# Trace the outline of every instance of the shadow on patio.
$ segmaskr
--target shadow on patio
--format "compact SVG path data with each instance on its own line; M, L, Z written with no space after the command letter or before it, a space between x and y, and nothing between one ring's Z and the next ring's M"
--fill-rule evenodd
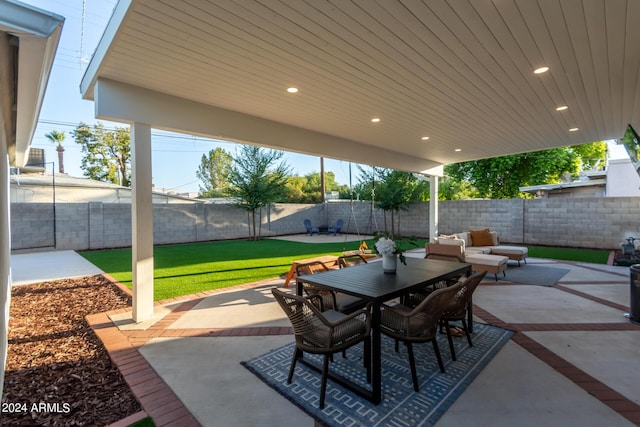
M587 426L640 424L640 398L637 393L640 376L637 366L640 359L640 328L623 317L629 306L629 268L538 259L529 259L530 265L571 270L553 286L524 285L506 280L486 279L477 290L474 299L475 320L514 330L515 334L438 421L436 425L548 426L581 425ZM273 286L282 286L284 280L278 279L161 302L157 307L158 316L153 323L117 329L112 320L127 315L122 311L92 316L89 320L145 409L158 425L267 426L313 426L315 421L239 364L292 341L290 324L268 291Z

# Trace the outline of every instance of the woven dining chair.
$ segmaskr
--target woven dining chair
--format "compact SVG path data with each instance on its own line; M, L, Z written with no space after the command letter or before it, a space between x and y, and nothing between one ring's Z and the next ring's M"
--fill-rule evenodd
M323 362L319 403L319 408L324 409L326 387L330 356L337 352L341 352L359 343L364 341L364 363L367 373L367 382L371 381L371 340L370 336L371 324L370 303L363 309L348 315L332 310L321 312L311 300L318 297L313 296L306 298L302 296L294 295L273 288L272 292L276 300L284 311L292 324L294 331L296 345L291 362L287 383L291 384L297 360L303 357L304 352L323 355Z
M404 298L404 303L411 307L415 307L421 302L432 292L437 289L451 286L457 283L465 273L461 273L461 274L439 282L419 290L410 294ZM448 261L455 262L464 262L464 257L459 257L455 251L459 247L454 246L449 247L454 249L451 254L426 253L425 259ZM449 248L448 246L440 245L446 248Z
M413 308L400 304L393 305L382 304L380 331L384 334L399 341L404 342L407 348L414 390L419 392L419 387L413 350L413 343L420 343L431 342L441 372L445 373L445 369L436 339L439 322L443 312L449 305L451 300L463 284L459 283L450 287L435 290L431 293L417 306Z
M363 299L346 294L329 290L321 287L317 287L304 281L304 275L316 274L331 270L327 265L319 261L312 261L314 262L296 265L296 281L299 277L304 292L308 295L317 295L321 297L321 303L320 307L321 311L328 310L333 310L348 314L361 309L366 306L367 302Z
M474 346L473 345L466 319L468 307L471 303L473 294L487 273L486 271L483 271L475 273L464 280L459 289L455 294L448 305L443 312L441 319L445 326L450 350L453 361L456 361L456 357L452 338L451 327L449 322L454 321L460 321L470 347Z
M340 268L345 268L355 266L355 265L366 264L367 262L366 258L359 254L355 254L351 255L343 255L338 258L337 263Z

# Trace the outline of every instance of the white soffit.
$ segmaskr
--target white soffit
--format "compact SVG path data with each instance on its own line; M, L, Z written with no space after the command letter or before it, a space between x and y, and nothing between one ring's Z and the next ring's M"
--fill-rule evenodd
M5 0L0 0L0 31L17 38L18 47L17 68L10 64L5 70L12 70L17 69L17 76L13 90L16 91L16 105L12 106L16 111L12 139L9 143L10 163L23 167L27 159L27 154L37 123L49 76L61 33L64 18L60 16L17 1Z
M395 1L349 0L323 1L279 0L250 1L216 0L130 0L119 3L80 87L85 98L93 100L97 79L113 81L177 98L321 134L358 148L350 151L364 158L362 145L379 149L375 164L385 166L388 150L416 159L406 170L416 171L416 164L437 165L617 138L622 136L628 122L640 128L640 30L640 0L515 0ZM327 146L299 144L303 152L341 158ZM545 64L549 72L537 75L532 70ZM291 86L300 89L295 95L285 92ZM253 143L267 145L260 135ZM185 126L177 131L195 132ZM556 111L561 104L569 109ZM379 124L370 120L380 116Z

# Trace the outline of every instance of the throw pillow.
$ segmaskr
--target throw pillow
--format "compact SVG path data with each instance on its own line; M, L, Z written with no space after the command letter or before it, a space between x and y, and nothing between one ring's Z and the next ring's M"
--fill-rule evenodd
M481 230L470 230L469 233L470 233L473 246L493 246L493 239L491 235L489 228Z

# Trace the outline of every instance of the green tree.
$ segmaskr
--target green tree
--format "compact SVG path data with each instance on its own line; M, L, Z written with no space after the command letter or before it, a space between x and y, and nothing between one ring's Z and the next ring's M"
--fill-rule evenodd
M304 176L306 182L302 189L307 198L306 203L319 203L322 201L321 188L321 181L320 172L316 172L314 171ZM348 186L339 184L336 180L335 173L330 171L325 172L325 188L327 192L332 191L337 191L341 193L348 193Z
M480 160L460 163L445 166L445 174L458 181L467 181L477 192L476 197L500 199L527 197L519 192L519 187L524 186L559 182L567 173L575 178L583 164L595 165L599 156L603 161L606 153L606 144L602 142L587 144L592 147L578 146L567 147Z
M386 172L386 169L374 166L368 167L364 167L361 165L357 165L358 173L357 179L358 181L353 187L354 200L375 200L376 187L380 185L383 176Z
M303 189L307 182L307 178L296 175L288 176L285 186L286 193L284 197L285 197L286 202L293 203L308 203L308 198Z
M286 193L285 186L289 172L289 167L282 159L284 152L275 150L269 150L254 146L242 145L235 155L230 176L230 185L228 195L239 199L237 206L247 211L249 220L249 237L256 241L261 234L261 226L256 234L256 212L260 211L263 207L282 199Z
M208 155L203 154L201 158L201 163L196 173L197 177L202 181L203 185L200 186L201 197L207 198L218 197L223 197L228 191L230 183L230 176L233 163L233 159L230 153L219 147L208 152Z
M56 150L58 154L59 168L59 173L64 173L64 167L63 158L64 148L62 147L62 143L65 138L65 132L55 130L45 134L46 138L53 143L57 144Z
M600 170L604 168L608 150L607 145L604 141L596 142L589 144L578 145L570 147L579 157L581 162L581 168L584 170Z
M389 211L391 216L391 236L401 235L400 226L400 210L408 210L410 204L419 201L424 193L425 186L419 182L412 173L393 170L387 170L379 174L381 181L376 190L377 207L385 211ZM386 213L385 215L385 230L386 228ZM397 234L396 231L396 220L397 222Z
M295 203L320 203L322 199L321 195L320 172L311 172L304 176L300 176L296 175L288 177L286 185L286 193L284 201ZM326 191L338 191L341 196L338 197L348 199L350 196L349 186L339 184L336 180L334 171L325 172L325 187Z
M81 166L86 177L97 180L121 185L130 188L131 177L130 164L130 132L128 128L116 127L112 132L105 129L103 123L99 122L92 127L84 123L79 124L72 133L76 143L80 145L83 155Z
M477 190L467 181L461 181L445 176L439 182L438 186L439 196L439 200L463 200L477 198L478 196Z

